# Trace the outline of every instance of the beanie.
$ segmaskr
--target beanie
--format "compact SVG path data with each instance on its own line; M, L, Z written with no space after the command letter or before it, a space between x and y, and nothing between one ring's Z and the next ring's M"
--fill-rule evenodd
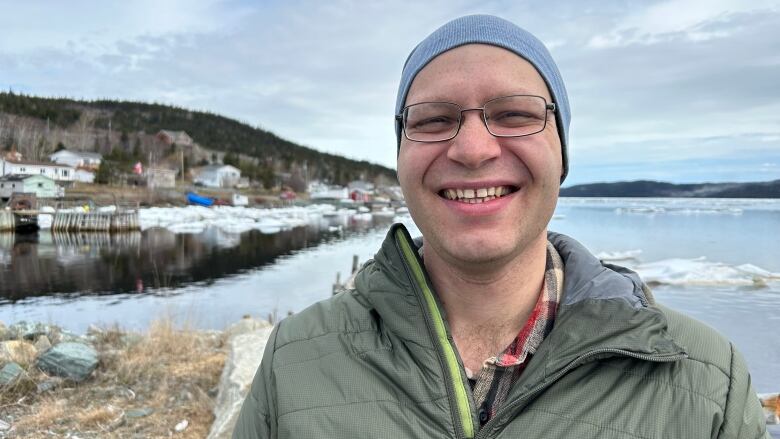
M400 114L405 104L410 87L417 74L433 59L444 52L466 44L485 44L500 47L513 52L533 65L544 80L556 105L555 117L562 150L562 182L568 173L568 158L567 149L570 120L570 109L566 90L560 73L553 59L543 43L530 33L508 21L495 16L485 15L470 15L455 19L445 24L428 36L414 48L405 62L397 95L395 114ZM397 146L400 148L402 129L400 121L396 125Z

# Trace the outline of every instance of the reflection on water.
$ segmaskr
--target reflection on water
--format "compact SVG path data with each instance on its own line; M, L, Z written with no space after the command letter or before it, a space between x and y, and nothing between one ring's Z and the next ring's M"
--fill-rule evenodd
M121 233L62 233L43 231L36 235L0 234L0 303L13 303L25 298L52 295L79 295L90 294L103 295L147 292L163 288L175 288L195 282L208 282L247 270L271 264L279 257L295 250L306 248L376 227L376 221L356 220L345 216L325 219L318 223L273 234L264 234L258 231L236 234L226 233L217 228L210 228L199 234L176 234L164 229L154 228L143 232ZM389 220L381 221L385 227Z

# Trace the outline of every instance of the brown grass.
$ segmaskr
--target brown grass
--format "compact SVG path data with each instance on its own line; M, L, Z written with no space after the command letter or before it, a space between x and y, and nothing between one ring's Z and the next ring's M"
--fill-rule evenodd
M225 361L224 342L222 335L195 331L186 326L177 329L171 319L163 319L153 323L145 334L129 334L116 327L106 329L95 338L94 345L100 355L100 364L91 378L82 384L64 383L49 393L37 394L34 386L48 378L32 367L26 369L29 377L26 383L0 389L0 411L13 416L13 430L7 437L48 437L75 434L82 438L165 437L172 433L175 425L185 418L189 423L188 428L175 436L185 438L201 438L207 435L213 420L213 397L208 392L216 387ZM153 414L130 419L124 415L129 411L143 408L153 409Z

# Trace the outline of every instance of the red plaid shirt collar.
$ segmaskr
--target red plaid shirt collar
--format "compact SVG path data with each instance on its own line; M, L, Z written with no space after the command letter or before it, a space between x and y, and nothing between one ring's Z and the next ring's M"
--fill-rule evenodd
M497 410L505 401L509 392L544 339L552 330L563 289L563 279L564 267L562 259L552 244L547 242L546 265L543 284L533 311L513 342L499 354L486 360L476 376L466 368L466 373L472 384L472 393L479 412L480 425L483 425L496 414Z

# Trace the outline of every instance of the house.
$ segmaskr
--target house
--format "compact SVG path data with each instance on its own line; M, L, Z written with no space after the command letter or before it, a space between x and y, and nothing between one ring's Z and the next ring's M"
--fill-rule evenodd
M23 193L34 194L39 198L56 198L62 196L62 189L50 178L43 175L34 175L30 176L20 175L12 175L8 176L0 177L0 198L7 200L15 193Z
M74 181L82 182L87 183L94 183L95 177L95 173L88 169L80 168L74 169Z
M241 174L240 170L230 165L220 164L222 165L211 165L202 167L194 178L193 180L194 184L209 187L233 187L237 185L241 178Z
M69 166L75 168L84 168L94 170L98 169L102 161L102 155L98 153L77 151L60 150L50 155L50 160L55 163Z
M147 168L146 173L146 183L149 188L175 188L176 170L160 168Z
M316 181L312 181L308 187L308 191L312 200L340 200L349 198L349 192L347 188L336 185L329 185Z
M156 138L164 144L169 146L175 143L176 145L181 146L191 146L193 143L193 139L184 131L161 130L157 133Z
M50 162L41 162L25 160L14 161L5 159L0 159L0 176L17 175L42 175L50 178L56 181L74 181L75 177L75 169L67 165L58 164Z

